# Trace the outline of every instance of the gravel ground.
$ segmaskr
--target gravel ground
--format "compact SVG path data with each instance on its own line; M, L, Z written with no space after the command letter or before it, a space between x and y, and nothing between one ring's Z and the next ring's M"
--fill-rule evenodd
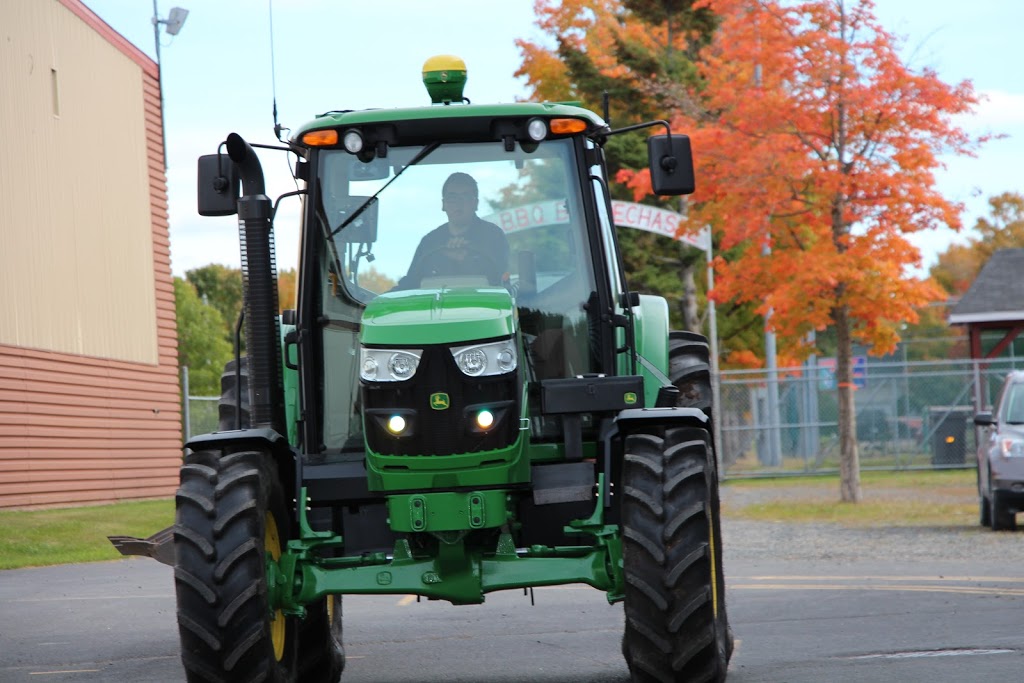
M896 559L914 562L989 560L1006 562L1008 566L1020 567L1024 562L1024 530L1013 532L994 532L979 525L848 527L831 523L796 523L730 519L728 510L766 500L797 497L819 497L820 492L801 487L770 488L736 488L725 485L722 489L723 511L723 544L727 558L747 560L795 560L845 562L886 559ZM883 490L873 490L870 495L885 496L890 494ZM963 502L976 503L976 498L969 495ZM826 495L837 496L838 492L829 488ZM1024 527L1024 515L1019 515L1019 521Z

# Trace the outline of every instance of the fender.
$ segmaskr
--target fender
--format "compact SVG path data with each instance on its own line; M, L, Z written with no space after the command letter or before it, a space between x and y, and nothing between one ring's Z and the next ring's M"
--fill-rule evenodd
M216 432L196 436L185 443L185 447L193 450L208 449L236 451L255 448L269 450L276 463L286 491L294 491L294 495L298 496L298 483L301 479L301 460L297 451L290 446L286 437L270 427L258 427L245 429Z
M626 434L638 428L652 424L657 424L668 427L695 427L710 430L711 425L708 416L701 410L697 408L675 407L654 407L650 408L633 408L620 411L614 420L619 434Z

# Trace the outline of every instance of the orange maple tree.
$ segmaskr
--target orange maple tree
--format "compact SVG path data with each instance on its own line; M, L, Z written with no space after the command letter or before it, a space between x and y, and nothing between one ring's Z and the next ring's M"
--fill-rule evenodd
M861 500L853 392L852 343L861 340L877 355L891 351L897 342L900 323L917 320L915 309L940 294L934 283L907 275L910 267L920 265L920 252L907 240L907 234L943 225L959 228L962 206L944 199L934 184L943 153L971 154L984 139L970 137L951 118L971 111L978 101L970 81L947 85L930 69L910 70L898 56L899 42L876 21L871 0L813 0L784 3L778 0L704 0L721 19L713 42L699 56L703 89L678 105L672 129L692 136L699 185L691 213L691 230L709 223L735 258L716 260L716 300L757 302L785 349L798 354L809 331L836 328L842 501ZM639 197L651 192L647 172L621 171L619 177ZM694 116L692 102L699 101L701 111Z

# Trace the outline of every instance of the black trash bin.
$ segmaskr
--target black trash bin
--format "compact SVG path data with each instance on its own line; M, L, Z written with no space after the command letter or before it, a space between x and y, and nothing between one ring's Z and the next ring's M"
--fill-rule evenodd
M966 461L966 429L968 420L971 415L971 408L966 406L934 406L929 409L929 424L932 430L932 465L963 465Z

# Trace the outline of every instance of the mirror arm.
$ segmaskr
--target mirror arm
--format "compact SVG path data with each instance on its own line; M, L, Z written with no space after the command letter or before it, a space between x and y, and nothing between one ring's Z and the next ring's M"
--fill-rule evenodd
M622 133L640 129L652 127L660 125L665 127L667 137L671 140L671 130L668 122L664 120L656 120L624 127L606 132L602 137L605 138Z
M271 219L274 220L280 204L281 200L287 197L296 196L308 195L308 189L300 189L302 190L291 191L280 195L274 203L271 215Z

